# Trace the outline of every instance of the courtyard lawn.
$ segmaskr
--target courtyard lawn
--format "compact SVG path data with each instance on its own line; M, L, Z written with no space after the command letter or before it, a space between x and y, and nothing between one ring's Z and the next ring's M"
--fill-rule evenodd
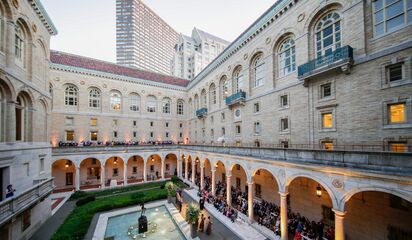
M117 191L107 190L100 192L88 192L81 197L96 195L107 197L97 199L84 205L76 207L70 214L64 222L59 228L52 238L53 240L70 239L83 239L87 232L94 215L99 212L102 212L134 205L138 205L143 202L149 202L167 198L167 190L160 186L163 186L165 182L158 182L154 183L140 184L138 189L131 187L126 187L131 191L135 191L140 190L137 192L125 193L117 195ZM186 186L180 180L173 182L178 186Z

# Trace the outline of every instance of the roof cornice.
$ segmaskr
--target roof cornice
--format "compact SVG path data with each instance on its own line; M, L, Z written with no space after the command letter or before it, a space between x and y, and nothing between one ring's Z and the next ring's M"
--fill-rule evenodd
M300 0L279 0L274 4L263 14L237 38L217 57L208 65L191 81L187 87L189 90L193 87L203 79L210 73L221 65L233 55L239 51L243 47L256 37L264 30L283 14L287 11L288 7L294 6L293 5Z
M40 0L28 0L30 4L36 13L43 24L51 35L57 35L58 33L57 29L53 23L51 19L47 13Z

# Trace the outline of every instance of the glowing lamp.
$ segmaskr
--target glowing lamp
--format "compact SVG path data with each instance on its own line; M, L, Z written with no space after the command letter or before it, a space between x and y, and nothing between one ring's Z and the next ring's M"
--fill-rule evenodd
M321 197L322 193L322 189L318 183L318 185L316 189L316 193L317 197Z
M69 163L67 162L66 161L65 167L68 168L69 167Z

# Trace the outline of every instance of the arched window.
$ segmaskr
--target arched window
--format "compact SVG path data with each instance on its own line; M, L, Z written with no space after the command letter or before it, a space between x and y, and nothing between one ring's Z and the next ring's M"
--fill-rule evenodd
M135 93L131 93L129 96L130 111L139 112L140 110L140 97L139 95Z
M177 114L180 115L184 115L184 104L183 100L178 100L177 105Z
M216 88L214 83L212 83L209 88L209 105L211 106L216 104L217 103L216 94Z
M252 67L254 83L254 87L258 87L263 85L264 84L265 70L265 63L263 59L263 54L258 54L260 55L257 55L252 63Z
M338 13L334 12L331 12L327 14L317 23L315 31L316 33L316 57L326 56L332 53L336 49L341 47L341 26L340 17Z
M164 98L163 100L162 107L163 113L168 114L172 113L171 112L171 100L168 98Z
M244 87L244 78L241 65L240 67L239 65L238 67L236 67L233 74L234 92L236 93L242 91L243 91Z
M279 58L278 63L279 61L279 76L281 77L286 75L296 70L296 64L295 47L295 43L293 39L291 38L287 38L281 45L278 54Z
M120 93L116 91L112 91L110 94L110 109L113 111L121 111L121 95Z
M151 112L152 113L156 112L156 97L151 95L152 96L148 96L147 99L147 112Z
M68 106L77 106L78 104L78 90L76 86L70 84L66 86L65 91L65 105Z
M15 55L16 59L20 61L22 64L24 61L24 56L25 48L24 50L25 44L25 40L24 33L21 26L18 24L16 24L15 31Z
M207 106L207 100L206 91L204 88L201 92L201 106L202 108L206 108Z
M89 92L89 108L100 108L100 103L101 95L100 90L96 88L91 88Z

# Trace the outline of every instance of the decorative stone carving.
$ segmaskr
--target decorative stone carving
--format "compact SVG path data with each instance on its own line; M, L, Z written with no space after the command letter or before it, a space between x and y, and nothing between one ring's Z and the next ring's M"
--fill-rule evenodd
M333 179L332 184L335 188L339 189L343 189L344 185L343 181L340 179Z
M37 32L37 25L34 23L32 23L32 28L33 32Z
M103 84L103 88L107 88L107 85L105 84Z
M81 82L80 80L80 85L85 85L85 81L83 79Z
M231 70L231 66L229 65L227 69L228 69L229 72Z
M17 9L19 8L19 1L17 0L13 0L12 2L13 6Z
M244 54L243 58L245 61L248 57L248 54L246 54L248 53Z
M266 42L265 40L266 44L270 44L271 42L271 38L270 37L266 38Z
M300 22L304 20L305 18L305 13L302 13L298 15L297 21Z

